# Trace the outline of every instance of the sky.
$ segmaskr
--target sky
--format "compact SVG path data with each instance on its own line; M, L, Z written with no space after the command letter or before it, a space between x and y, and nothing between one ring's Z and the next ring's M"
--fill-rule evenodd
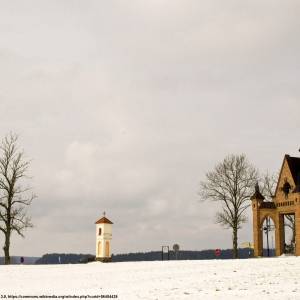
M19 133L19 143L27 158L32 160L29 173L32 177L29 181L38 197L28 210L35 228L26 230L24 239L14 234L11 247L11 255L39 256L51 252L95 253L95 221L99 219L104 211L113 224L112 253L160 250L162 245L178 243L183 250L194 250L231 247L231 232L214 223L214 219L218 206L209 202L201 202L198 194L199 184L210 170L228 154L245 154L251 163L262 171L276 172L280 167L285 153L299 157L300 97L300 1L257 0L235 1L164 0L96 1L43 0L9 1L0 0L0 138L11 132ZM249 221L239 233L239 242L252 241L251 211L248 210Z

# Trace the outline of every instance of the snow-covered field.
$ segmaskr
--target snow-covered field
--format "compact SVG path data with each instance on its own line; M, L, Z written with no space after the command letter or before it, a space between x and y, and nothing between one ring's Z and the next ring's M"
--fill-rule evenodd
M115 263L106 264L96 263L77 265L24 265L0 266L0 295L31 295L35 296L50 295L68 295L85 296L118 295L118 299L253 299L300 299L300 257L282 257L278 258L250 259L246 260L213 260L191 261L137 262Z

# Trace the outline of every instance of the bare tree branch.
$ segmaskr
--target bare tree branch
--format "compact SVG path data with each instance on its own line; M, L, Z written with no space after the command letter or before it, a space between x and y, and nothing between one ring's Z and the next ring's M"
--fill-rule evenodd
M262 193L265 197L265 201L272 201L272 199L274 196L275 191L279 175L279 173L271 174L268 172L267 172L262 176L261 180L262 184L262 190L261 188Z

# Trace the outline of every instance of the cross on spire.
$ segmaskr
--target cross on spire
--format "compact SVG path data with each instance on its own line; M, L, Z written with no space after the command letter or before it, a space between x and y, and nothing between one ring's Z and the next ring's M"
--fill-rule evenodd
M106 216L106 212L104 210L103 214L104 218Z

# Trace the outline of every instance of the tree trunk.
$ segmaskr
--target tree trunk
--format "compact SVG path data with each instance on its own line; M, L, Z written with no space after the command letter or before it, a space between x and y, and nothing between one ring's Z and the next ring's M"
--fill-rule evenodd
M4 252L5 260L5 264L10 264L10 256L9 252L10 246L10 232L5 234L5 244L3 248Z
M237 227L233 228L233 258L238 258L238 241L237 232L237 228L235 228Z

